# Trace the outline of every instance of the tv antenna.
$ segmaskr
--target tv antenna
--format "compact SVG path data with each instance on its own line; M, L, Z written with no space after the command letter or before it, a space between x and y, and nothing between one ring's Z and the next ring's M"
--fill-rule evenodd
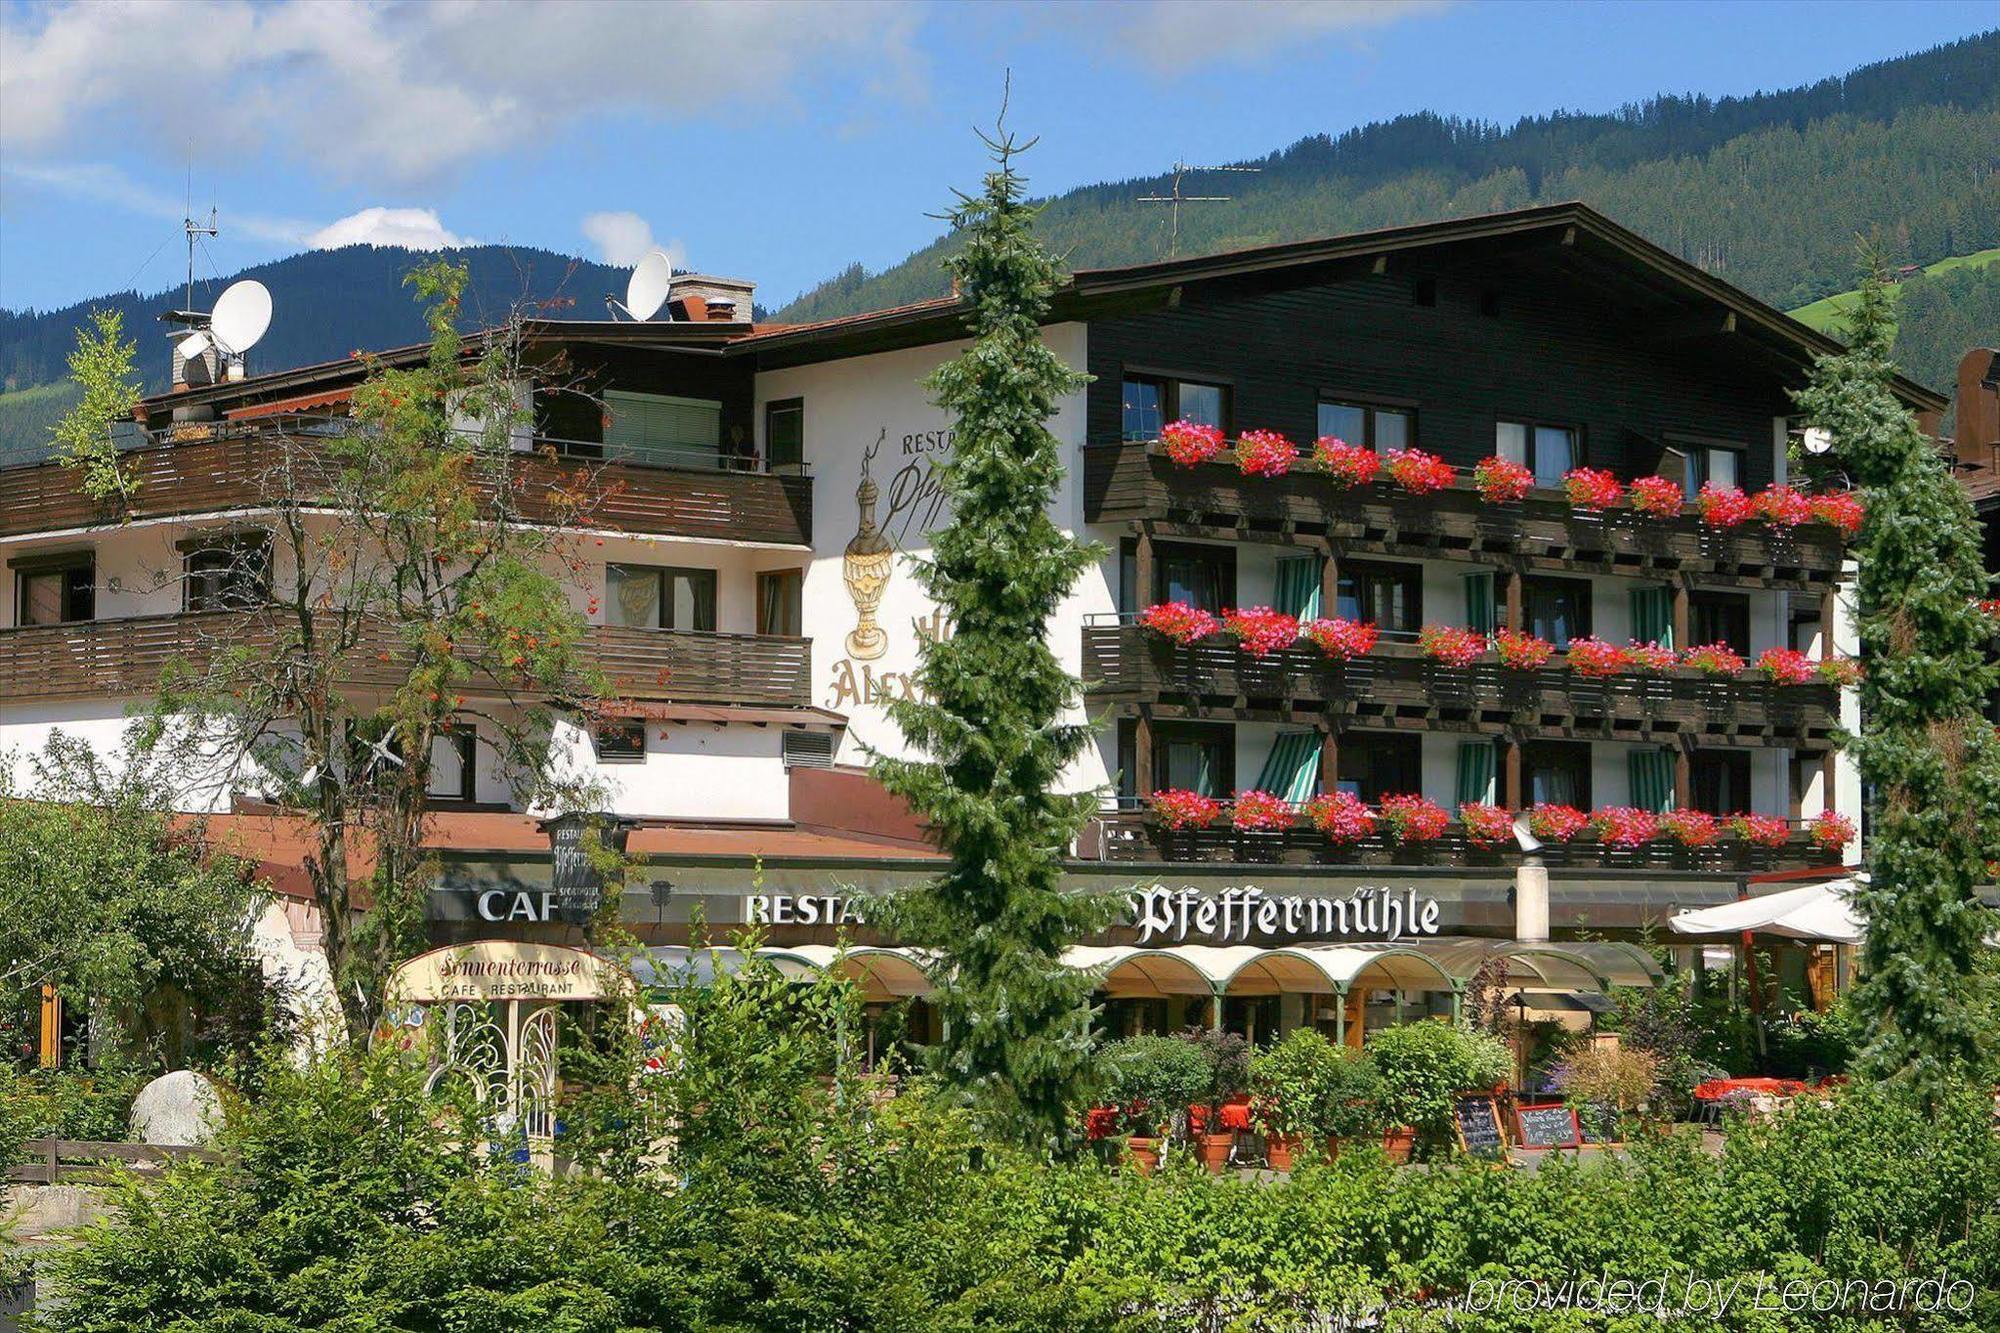
M1225 195L1190 195L1183 192L1183 183L1188 176L1199 173L1223 173L1256 174L1261 168L1238 166L1195 166L1176 160L1171 175L1171 190L1169 194L1140 196L1137 202L1167 204L1171 209L1171 221L1169 259L1177 258L1181 206L1188 203L1229 201L1234 197Z
M622 302L609 295L605 297L607 309L614 313L621 310L636 322L647 322L664 306L671 291L673 275L671 261L664 251L653 248L635 266L629 278L625 297Z
M196 250L199 240L204 237L214 238L219 235L218 215L213 205L206 223L192 216L192 209L183 219L187 255L185 309L194 310L193 284L195 279Z

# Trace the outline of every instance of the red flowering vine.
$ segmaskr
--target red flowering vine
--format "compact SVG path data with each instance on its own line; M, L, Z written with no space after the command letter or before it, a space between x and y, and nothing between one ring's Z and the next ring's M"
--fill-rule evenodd
M1529 832L1536 838L1546 842L1568 843L1590 825L1590 816L1575 807L1564 804L1538 803L1531 808L1528 814Z
M1348 792L1336 792L1314 798L1303 807L1306 816L1317 830L1335 844L1346 844L1363 840L1375 831L1376 817L1363 802Z
M1225 632L1237 639L1245 651L1260 658L1292 646L1298 639L1300 626L1296 617L1265 607L1225 610L1222 619Z
M1500 629L1493 638L1502 665L1514 670L1534 670L1546 665L1555 651L1553 644L1528 632L1511 629Z
M1831 854L1838 854L1859 835L1854 819L1837 811L1827 810L1818 815L1809 823L1807 831L1810 842L1819 851Z
M1795 527L1810 521L1812 514L1811 502L1805 493L1790 485L1774 482L1757 496L1753 503L1756 516L1775 526Z
M1774 647L1765 651L1757 660L1755 668L1779 685L1804 685L1812 682L1815 672L1815 664L1806 654L1790 648Z
M1652 812L1636 807L1603 807L1592 814L1591 825L1599 841L1607 846L1631 848L1644 845L1654 840L1659 834L1659 817Z
M1783 847L1790 838L1790 824L1783 817L1771 815L1740 812L1731 816L1728 822L1732 833L1741 840L1752 845L1773 848Z
M1704 523L1712 527L1725 529L1737 527L1751 518L1754 512L1754 501L1737 487L1710 482L1701 487L1696 500L1698 510Z
M1658 817L1659 830L1670 840L1682 846L1693 848L1712 846L1720 840L1724 832L1723 822L1713 815L1697 810L1680 808L1667 811Z
M1566 651L1568 664L1577 675L1588 678L1601 678L1611 676L1625 669L1629 663L1629 650L1591 636L1571 639Z
M1340 489L1349 489L1367 485L1375 480L1382 466L1382 459L1369 448L1349 444L1335 436L1322 436L1316 441L1313 456L1315 465L1330 477Z
M1490 849L1511 843L1513 836L1512 818L1508 811L1495 805L1481 802L1466 802L1459 805L1459 816L1469 841L1476 847Z
M1851 491L1838 491L1815 496L1809 501L1812 519L1834 527L1845 536L1850 538L1858 535L1865 519L1865 507L1863 501Z
M1241 792L1236 795L1231 812L1231 821L1234 829L1250 831L1268 831L1289 828L1292 822L1292 808L1286 801L1270 793L1255 789Z
M1475 486L1482 498L1489 503L1496 504L1516 502L1526 497L1533 490L1534 478L1532 470L1520 463L1496 456L1483 459L1475 465L1473 476Z
M1424 625L1419 634L1418 647L1425 656L1451 667L1463 667L1469 665L1484 652L1487 643L1484 636L1468 628L1436 625Z
M1223 434L1218 427L1194 422L1182 419L1168 424L1162 429L1161 439L1171 460L1179 466L1195 466L1212 460L1221 452L1224 442Z
M1393 450L1386 456L1386 469L1393 480L1407 492L1417 495L1430 494L1450 487L1456 475L1455 469L1438 457L1419 449Z
M1582 467L1571 470L1564 474L1563 487L1570 504L1578 510L1595 511L1609 508L1617 504L1624 494L1624 487L1615 474L1607 470Z
M1298 639L1312 644L1329 659L1343 661L1363 656L1373 649L1379 635L1379 629L1372 623L1333 618L1309 620L1300 626Z
M1629 500L1634 510L1656 517L1673 518L1680 515L1685 503L1685 492L1680 484L1668 478L1659 476L1646 476L1635 480L1629 487Z
M1162 635L1184 646L1208 637L1221 629L1221 622L1212 614L1183 602L1174 602L1151 606L1141 613L1138 622L1143 628Z
M1440 805L1420 795L1395 795L1385 797L1380 803L1381 818L1390 837L1398 842L1409 843L1432 841L1442 836L1449 827L1449 815Z
M1237 441L1235 455L1239 471L1245 475L1273 477L1288 473L1300 454L1297 446L1280 432L1257 429L1244 432Z
M1148 798L1148 805L1155 819L1166 828L1173 830L1206 827L1213 822L1221 810L1221 802L1195 791L1183 789L1168 789L1153 792Z
M1682 664L1709 676L1722 677L1734 676L1744 668L1745 660L1727 644L1714 643L1690 648L1682 655Z

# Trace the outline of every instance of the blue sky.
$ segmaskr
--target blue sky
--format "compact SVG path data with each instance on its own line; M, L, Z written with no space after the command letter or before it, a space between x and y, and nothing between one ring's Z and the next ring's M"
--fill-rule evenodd
M691 266L754 279L771 306L856 260L878 269L930 240L951 187L975 183L984 161L969 126L992 121L1005 69L1013 69L1012 126L1042 138L1024 166L1037 193L1161 171L1177 157L1199 162L1253 157L1303 137L1421 109L1501 120L1559 109L1602 110L1658 92L1740 93L1796 85L1992 27L1990 3L1482 3L1419 0L1238 4L1137 0L1115 5L824 1L814 4L515 3L491 7L302 0L39 4L0 0L0 306L49 308L131 285L150 291L179 280L184 256L178 233L192 142L194 202L220 207L223 235L208 244L200 267L222 273L306 247L363 238L426 245L468 240L530 244L627 263L653 239Z

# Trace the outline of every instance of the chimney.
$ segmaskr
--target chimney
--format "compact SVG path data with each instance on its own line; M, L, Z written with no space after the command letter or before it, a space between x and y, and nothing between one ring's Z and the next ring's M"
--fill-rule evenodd
M673 279L673 299L676 317L691 322L750 322L752 318L754 283L748 280L701 274L682 274Z

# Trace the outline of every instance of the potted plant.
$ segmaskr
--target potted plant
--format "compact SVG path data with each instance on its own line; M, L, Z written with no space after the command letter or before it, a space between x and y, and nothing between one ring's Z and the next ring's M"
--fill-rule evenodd
M1587 828L1590 822L1589 815L1576 807L1557 803L1538 803L1530 809L1528 816L1529 832L1540 841L1554 843L1568 843Z
M1334 792L1315 797L1304 806L1304 812L1314 828L1337 847L1350 845L1369 837L1375 830L1376 817L1359 798L1348 792Z
M1744 659L1725 643L1715 643L1688 648L1682 656L1682 664L1695 670L1705 677L1718 678L1733 677L1742 670L1745 664Z
M1337 1058L1322 1069L1318 1087L1316 1118L1319 1131L1325 1135L1326 1154L1329 1162L1338 1156L1341 1141L1380 1142L1390 1124L1383 1100L1383 1080L1372 1054L1364 1050L1337 1050Z
M1238 835L1240 848L1249 858L1275 860L1282 849L1284 832L1293 824L1293 809L1289 803L1274 794L1254 789L1237 793L1231 808L1231 825Z
M1772 482L1753 501L1753 514L1774 526L1787 528L1798 527L1813 518L1811 501L1805 493L1785 483Z
M1629 501L1635 511L1659 518L1674 518L1680 515L1685 503L1685 492L1680 484L1668 478L1659 476L1647 476L1635 480L1629 487Z
M1865 508L1861 499L1848 490L1813 496L1809 506L1813 520L1833 526L1845 538L1857 537L1865 517Z
M1184 1131L1186 1108L1214 1082L1212 1064L1200 1049L1185 1041L1163 1036L1138 1036L1113 1042L1104 1050L1111 1086L1124 1119L1130 1154L1141 1173L1151 1173L1167 1143Z
M1629 653L1627 649L1592 636L1572 638L1566 650L1568 664L1575 675L1590 679L1601 679L1617 674L1629 665Z
M1725 530L1734 528L1749 520L1754 514L1754 502L1739 488L1714 482L1704 483L1697 494L1696 503L1703 523L1712 528Z
M1550 1081L1597 1141L1608 1142L1619 1138L1621 1119L1644 1109L1659 1074L1657 1058L1650 1052L1609 1042L1591 1042L1573 1051L1550 1072Z
M1269 430L1255 429L1243 433L1238 439L1235 454L1240 474L1252 476L1274 477L1288 473L1300 454L1297 446L1281 433Z
M1292 646L1298 640L1300 628L1297 618L1268 607L1226 609L1221 620L1224 632L1236 639L1243 649L1252 656L1260 658Z
M1221 452L1224 442L1223 434L1218 427L1178 419L1162 428L1161 441L1170 459L1178 466L1191 467L1211 460Z
M1658 818L1658 830L1670 841L1684 848L1695 849L1710 847L1720 840L1725 830L1724 824L1717 816L1693 809L1677 808L1662 813Z
M1547 665L1555 650L1552 643L1526 631L1503 628L1494 635L1494 642L1501 664L1510 670L1523 671L1535 670Z
M1301 1026L1273 1047L1255 1052L1250 1056L1249 1075L1253 1119L1264 1138L1267 1164L1274 1170L1291 1171L1302 1146L1309 1138L1327 1133L1324 1104L1330 1069L1341 1062L1342 1053L1313 1028Z
M1385 796L1379 804L1380 816L1390 840L1403 845L1427 843L1442 837L1449 827L1449 815L1439 804L1419 795L1404 794Z
M1850 817L1837 811L1827 810L1816 816L1810 823L1807 830L1809 839L1816 851L1831 855L1840 855L1857 836L1857 827Z
M1196 1052L1206 1072L1206 1080L1189 1099L1190 1111L1197 1103L1201 1110L1201 1128L1195 1139L1199 1161L1212 1174L1220 1174L1227 1165L1235 1142L1235 1131L1224 1124L1223 1104L1247 1098L1250 1072L1250 1052L1248 1043L1241 1035L1216 1029L1190 1026L1173 1038Z
M1475 487L1485 502L1496 505L1515 503L1526 497L1534 487L1534 475L1532 470L1520 463L1492 455L1482 460L1474 466L1473 478Z
M1787 686L1811 684L1815 674L1815 662L1805 654L1792 648L1772 647L1761 654L1756 663L1756 669L1765 675L1775 684Z
M1315 443L1313 458L1314 465L1328 476L1339 489L1345 490L1366 486L1375 480L1382 466L1381 457L1365 446L1351 445L1335 436L1322 436Z
M1858 684L1863 676L1860 662L1850 657L1823 658L1817 665L1815 673L1820 682L1842 688L1850 687Z
M1655 813L1638 807L1602 807L1591 814L1591 825L1600 843L1608 847L1626 849L1636 848L1652 842L1659 834L1659 818Z
M1392 450L1385 458L1385 469L1393 480L1405 491L1414 495L1431 494L1450 487L1456 475L1455 469L1439 457L1419 449Z
M1486 1088L1505 1078L1512 1059L1506 1044L1493 1036L1471 1031L1443 1021L1422 1021L1379 1030L1367 1039L1383 1084L1382 1100L1391 1128L1384 1133L1383 1146L1393 1161L1407 1160L1419 1137L1434 1145L1450 1137L1455 1095L1468 1088Z
M1187 646L1213 635L1221 629L1221 623L1213 614L1182 602L1155 604L1145 609L1138 618L1138 625L1181 646Z
M1565 473L1562 480L1565 493L1573 509L1586 512L1595 512L1607 509L1617 504L1624 494L1624 487L1615 474L1607 470L1580 466Z
M1347 661L1366 655L1374 646L1379 635L1378 627L1371 623L1333 618L1308 620L1299 627L1298 640L1310 643L1331 661Z
M1485 651L1486 643L1485 636L1469 628L1431 624L1426 624L1419 631L1418 648L1425 656L1444 665L1457 668L1468 666Z
M1789 822L1780 816L1741 812L1729 817L1729 825L1732 833L1742 841L1752 846L1768 848L1781 848L1788 842L1791 832Z
M1493 804L1481 802L1466 802L1459 805L1459 817L1469 842L1476 848L1489 851L1509 845L1513 839L1513 819L1508 811Z

